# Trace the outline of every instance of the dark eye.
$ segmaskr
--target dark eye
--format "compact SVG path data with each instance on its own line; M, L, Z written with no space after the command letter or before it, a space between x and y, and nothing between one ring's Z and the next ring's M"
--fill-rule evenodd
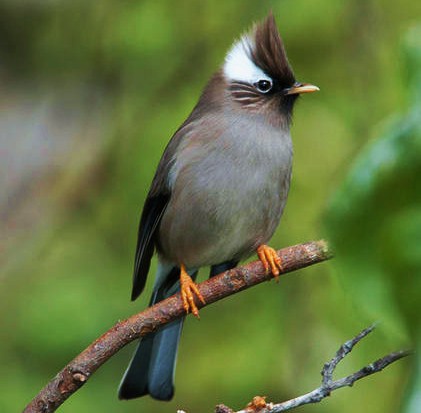
M270 80L262 79L255 83L255 86L259 92L264 93L266 93L270 91L272 87L272 83Z

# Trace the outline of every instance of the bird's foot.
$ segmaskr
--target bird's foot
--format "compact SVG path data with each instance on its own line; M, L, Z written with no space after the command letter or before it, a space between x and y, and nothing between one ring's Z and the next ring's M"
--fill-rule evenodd
M194 296L195 294L204 305L205 301L196 284L191 278L185 269L184 265L181 265L180 277L181 295L183 303L184 308L187 313L191 312L195 317L199 319L199 311L194 301Z
M280 258L274 249L266 245L262 244L257 249L257 253L259 258L263 265L267 274L271 271L276 281L280 280L279 279L279 274L282 269L282 262Z

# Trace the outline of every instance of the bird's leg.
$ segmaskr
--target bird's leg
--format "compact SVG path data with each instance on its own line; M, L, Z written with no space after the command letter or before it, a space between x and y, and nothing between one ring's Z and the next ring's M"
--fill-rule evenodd
M277 282L279 278L279 273L282 268L282 263L280 258L274 249L266 245L262 244L257 248L257 252L258 256L262 263L266 272L268 274L270 269L274 277Z
M184 308L187 314L190 311L196 318L200 318L199 315L199 311L194 301L194 294L198 297L203 304L205 304L205 300L196 285L187 272L184 265L180 265L180 279L181 295L183 303Z

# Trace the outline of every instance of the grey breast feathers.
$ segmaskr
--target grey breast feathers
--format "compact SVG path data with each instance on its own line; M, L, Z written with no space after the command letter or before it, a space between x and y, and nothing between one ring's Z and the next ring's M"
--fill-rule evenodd
M269 240L277 226L285 204L289 186L292 158L292 147L289 131L275 128L265 122L264 118L254 115L241 116L226 114L222 115L216 112L203 117L190 125L183 131L185 135L178 147L168 178L171 189L171 198L163 216L159 232L160 254L167 260L190 267L217 264L234 258L239 259L251 254L260 244Z

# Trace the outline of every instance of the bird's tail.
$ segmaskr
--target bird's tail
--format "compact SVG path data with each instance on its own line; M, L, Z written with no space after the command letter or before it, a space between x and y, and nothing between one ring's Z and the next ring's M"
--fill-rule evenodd
M149 394L154 398L160 400L169 400L173 397L174 391L174 375L178 346L184 319L184 317L164 326L156 332L148 335L141 340L119 386L118 395L119 399L130 399ZM168 297L179 290L179 276L180 272L179 268L160 265L159 267L154 290L151 300L150 306ZM192 278L196 278L197 272L191 274Z

